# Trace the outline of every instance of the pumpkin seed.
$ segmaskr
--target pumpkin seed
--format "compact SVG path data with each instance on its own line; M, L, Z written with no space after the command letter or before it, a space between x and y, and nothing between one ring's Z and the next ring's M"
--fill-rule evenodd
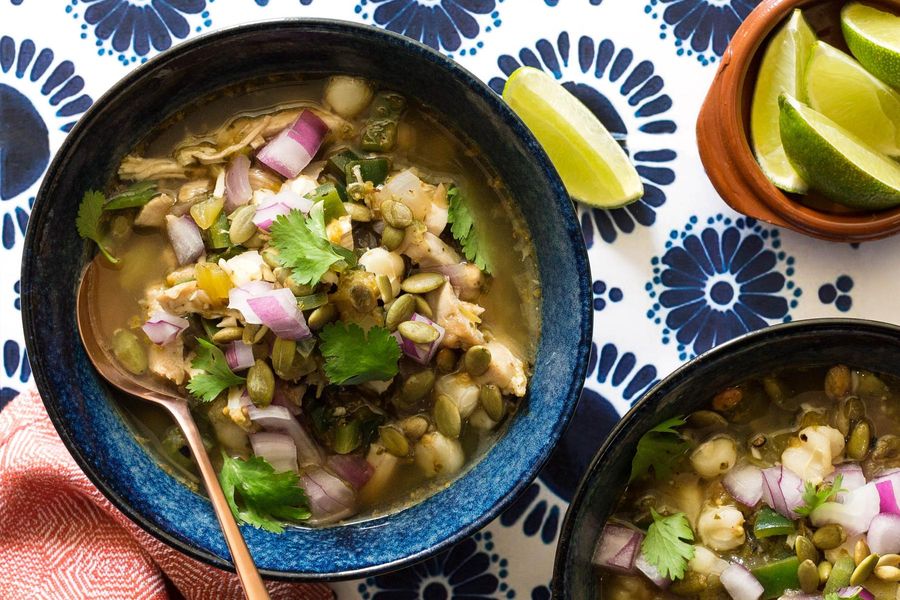
M444 274L433 272L421 272L410 276L401 283L401 289L407 292L417 294L425 294L438 288L446 282Z
M474 377L484 374L489 368L491 360L491 354L489 349L484 346L477 345L469 348L466 352L464 358L465 367L467 372Z
M403 321L398 327L401 336L417 344L427 344L436 341L440 334L434 327L423 321Z
M871 427L867 420L863 419L857 423L850 434L847 445L847 456L854 460L860 461L864 459L868 453L871 442Z
M283 268L278 258L279 254L278 249L271 247L266 248L260 253L263 260L270 268L274 269Z
M726 419L716 412L707 410L700 410L690 414L687 418L687 422L690 427L699 429L711 427L726 427L728 423Z
M392 425L379 427L380 442L389 453L395 456L404 457L408 455L410 447L408 439L400 430Z
M387 275L380 274L376 276L376 282L382 301L385 303L391 302L394 298L393 290L393 286L390 279Z
M266 362L262 360L256 360L254 364L248 369L246 380L246 385L248 393L251 399L256 405L262 407L267 406L271 403L274 393L275 383L273 371Z
M284 378L285 374L290 373L296 352L296 341L280 338L276 338L272 346L271 359L272 364L275 371L280 377Z
M399 425L405 435L413 440L417 440L420 438L427 432L429 424L428 420L424 417L420 415L415 415L402 420Z
M284 279L283 284L286 287L291 291L294 296L303 296L310 295L313 290L313 286L298 283L291 275Z
M365 283L353 283L349 290L350 301L355 310L361 313L368 313L374 310L377 304L377 298L374 289Z
M224 327L215 332L212 336L212 341L218 344L222 344L242 339L243 335L244 329L240 327Z
M456 403L448 396L444 394L439 394L436 400L433 409L433 416L436 427L440 433L450 438L458 438L461 430L461 417Z
M382 233L381 243L387 250L391 251L397 249L403 242L405 235L405 230L386 225Z
M900 555L896 554L886 554L878 559L874 572L875 576L884 581L892 582L896 582L900 581Z
M416 304L416 312L425 317L431 319L434 317L433 312L429 304L425 299L418 295L414 295L415 300Z
M818 557L818 553L814 545L809 538L803 535L799 535L795 541L795 552L798 558L802 562L808 560L815 562Z
M846 535L842 527L836 524L828 524L815 531L812 538L814 545L821 550L827 550L835 548L841 545L846 539Z
M436 365L439 371L443 373L449 373L455 370L457 362L457 355L451 348L443 348L436 354Z
M803 429L812 426L816 426L827 425L828 420L825 412L811 410L803 413L800 419L799 425L799 429Z
M310 329L314 331L318 331L327 324L334 320L337 316L337 308L332 304L327 304L314 310L307 319L307 324Z
M410 375L403 383L401 387L400 393L402 400L408 403L412 403L421 399L427 395L432 389L435 381L435 374L430 370L425 370Z
M141 343L135 334L128 330L124 329L117 329L113 335L112 346L113 352L116 358L127 370L133 374L138 375L142 374L146 371L148 364L146 353Z
M252 345L256 344L262 340L268 332L269 330L267 326L263 325L247 324L243 330L242 341L248 345Z
M356 418L348 421L341 423L335 427L334 434L334 440L332 447L337 454L347 454L353 451L360 445L362 441L360 429L360 423Z
M388 225L402 230L412 224L413 218L412 212L403 202L389 200L382 203L380 207L383 219Z
M347 213L350 217L352 221L363 222L370 222L373 216L371 210L362 204L351 202L344 202L343 205Z
M815 563L811 560L807 559L800 563L797 570L798 579L802 590L806 593L813 593L819 586L819 577L818 570Z
M505 413L505 407L503 398L499 389L495 384L486 384L481 387L479 394L479 399L482 406L489 417L494 421L500 421Z
M401 323L409 320L415 310L415 297L411 295L401 295L390 305L385 318L385 324L390 331L396 330Z
M251 238L257 231L257 227L252 220L255 215L256 211L254 207L250 205L243 205L234 211L231 215L231 223L229 229L229 237L232 244L237 245L242 244Z
M852 573L850 579L850 585L855 586L864 584L868 578L872 575L876 567L879 557L877 554L870 554L862 560Z
M871 554L871 551L865 540L861 538L856 543L854 549L854 561L858 566L865 558Z
M844 365L836 365L827 372L825 379L824 390L826 395L833 400L838 400L843 398L850 392L851 386L851 373L848 367Z
M820 585L824 585L828 579L831 573L832 565L828 560L824 560L819 563L817 568L818 572Z
M266 243L269 237L263 237L263 235L257 230L250 238L245 241L242 245L247 248L254 249L262 248Z

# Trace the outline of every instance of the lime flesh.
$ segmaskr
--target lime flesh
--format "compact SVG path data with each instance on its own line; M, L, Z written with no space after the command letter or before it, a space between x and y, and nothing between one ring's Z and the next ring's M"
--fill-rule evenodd
M865 68L880 79L895 88L900 89L900 16L866 5L855 2L845 6L841 12L841 24L845 40L852 53Z
M821 113L860 138L868 145L890 156L900 156L900 94L872 75L851 57L820 40L814 46L805 72L804 83L809 106Z
M590 110L545 72L531 67L521 67L511 74L503 90L503 98L525 123L541 144L553 163L572 197L587 204L603 208L616 208L630 203L643 196L643 187L638 174L625 152Z
M793 167L785 154L779 131L779 97L783 92L796 97L801 97L803 72L811 49L816 40L816 36L805 20L800 10L795 9L787 23L776 32L765 50L753 94L750 123L751 141L757 160L766 176L779 188L791 192L801 193L806 191L807 185Z
M786 94L779 97L780 111L780 131L786 154L794 167L808 184L834 201L849 207L866 210L879 210L900 205L900 164L894 161L867 145L862 140L827 117Z

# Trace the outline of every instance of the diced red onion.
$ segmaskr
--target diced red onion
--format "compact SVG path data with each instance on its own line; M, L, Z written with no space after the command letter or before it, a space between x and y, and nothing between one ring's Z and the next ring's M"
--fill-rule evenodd
M311 161L318 151L325 136L329 130L327 124L311 111L304 110L293 124L283 130L267 143L257 155L257 159L267 166L285 177L290 178L296 177Z
M900 473L894 473L877 479L873 481L879 494L880 500L880 512L900 515Z
M323 524L337 521L353 513L355 509L355 493L349 485L338 477L319 466L314 466L305 470L300 476L300 482L309 499L312 516L316 523Z
M428 364L432 359L438 350L445 335L445 329L429 319L417 313L413 313L409 320L423 322L428 324L435 328L439 333L438 337L435 341L428 344L417 344L405 338L399 332L394 332L393 335L398 342L402 351L408 356L420 364Z
M624 526L612 523L606 523L592 559L593 564L625 574L633 573L635 560L640 549L640 544L644 537L641 532Z
M882 513L874 517L870 523L867 535L867 543L872 551L880 555L889 554L900 554L900 515Z
M288 188L284 187L279 193L268 197L259 205L253 218L253 223L259 228L263 230L268 231L272 224L278 216L286 215L292 210L299 210L304 213L308 213L314 204L312 200L298 195Z
M720 578L722 584L733 600L757 600L764 594L764 588L756 578L744 567L736 563L731 563L723 572Z
M168 236L180 265L192 263L204 253L204 244L201 235L200 230L189 214L178 217L168 215L166 220Z
M836 592L839 598L853 598L857 596L862 600L875 600L875 596L865 588L862 586L848 586L840 589Z
M843 503L827 502L815 509L810 516L812 524L817 527L827 524L833 523L841 525L849 535L858 535L866 532L872 519L880 512L880 497L874 483L870 483L848 493Z
M176 339L179 333L188 328L189 324L188 320L177 316L162 310L157 310L150 317L141 328L151 341L158 345L164 345L170 343Z
M281 433L259 432L250 434L249 438L254 454L259 457L263 458L278 472L290 471L297 472L297 448L290 436Z
M660 589L667 589L672 582L671 580L661 575L657 567L649 562L642 551L640 551L634 563L634 567L641 572Z
M760 500L763 494L763 477L762 470L752 465L744 465L730 470L723 479L723 484L727 491L737 500L746 506L751 507L755 506Z
M324 464L340 477L351 485L357 491L363 487L369 480L374 472L374 469L364 457L352 454L345 455L330 455Z
M311 332L292 292L286 288L280 288L259 296L247 298L247 304L262 323L274 332L277 337L292 340L299 340L311 337Z
M246 369L253 365L255 361L253 353L252 346L245 344L243 341L237 340L227 344L224 354L229 367L234 371L238 371Z
M290 413L286 408L279 406L270 406L262 408L251 405L248 409L248 416L250 420L269 430L283 431L291 437L297 447L299 463L303 465L312 464L321 464L323 457L317 444L305 429Z
M237 154L232 160L226 171L225 178L225 208L228 213L245 204L251 199L253 192L250 184L249 177L250 160L245 154Z
M799 516L793 511L804 504L802 496L802 480L790 470L779 466L762 470L763 479L762 496L763 501L774 510L783 516L793 519Z
M246 323L251 324L261 324L263 323L250 307L247 302L250 298L254 298L268 293L272 291L274 287L272 283L264 281L252 281L238 287L231 288L229 291L229 304L227 308L237 310L242 314Z
M858 463L843 463L836 466L835 471L824 479L828 483L833 483L836 476L840 474L842 476L841 487L848 491L839 493L836 497L837 502L842 502L850 491L857 489L866 485L866 479L861 467Z

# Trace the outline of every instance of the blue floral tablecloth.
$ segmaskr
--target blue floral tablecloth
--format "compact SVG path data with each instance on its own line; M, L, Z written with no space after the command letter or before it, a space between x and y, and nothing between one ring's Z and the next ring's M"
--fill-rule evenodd
M734 214L722 203L707 180L697 155L694 128L697 112L728 40L757 0L0 0L0 318L3 355L0 373L0 408L29 383L30 373L20 325L19 266L23 236L35 194L50 157L77 119L110 85L148 58L182 40L218 28L259 19L311 16L354 20L404 33L452 56L499 92L508 74L522 64L545 69L582 100L627 147L647 190L643 201L613 212L579 208L579 217L591 256L595 318L594 342L588 379L577 419L541 476L497 521L442 555L395 574L334 585L341 598L548 598L555 544L568 499L587 462L617 419L646 389L685 360L746 331L803 317L849 315L898 322L900 238L856 246L819 242Z

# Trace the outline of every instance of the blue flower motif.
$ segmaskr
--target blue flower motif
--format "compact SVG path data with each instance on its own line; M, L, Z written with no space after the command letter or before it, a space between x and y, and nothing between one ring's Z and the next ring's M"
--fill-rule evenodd
M847 275L840 275L834 284L830 283L823 284L818 291L818 297L823 304L834 304L837 309L842 312L848 312L852 307L852 299L849 293L852 289L854 284L853 279Z
M192 30L199 31L212 24L206 9L207 0L72 0L66 11L76 19L83 18L81 39L87 39L86 29L92 26L99 55L116 56L123 65L139 61L144 62L151 49L161 51L171 47L174 38L185 39ZM192 27L185 15L200 15L200 24ZM82 15L78 11L79 3L87 5Z
M449 550L415 565L398 571L370 578L359 584L358 591L363 600L403 600L464 598L468 600L488 600L501 597L514 598L516 594L505 581L508 575L508 561L495 553L491 533L483 531L461 541Z
M664 323L662 342L668 344L673 333L676 341L680 359L684 360L744 333L764 327L773 322L791 321L790 309L795 308L802 291L791 279L794 274L794 259L781 250L779 230L762 227L755 219L740 218L733 222L731 218L720 215L709 218L701 232L697 227L698 219L693 216L682 232L672 231L663 256L652 258L654 278L645 286L654 303L647 316L658 324Z
M495 6L504 0L360 0L354 11L365 20L371 19L377 25L419 41L435 49L451 53L457 52L462 56L476 54L484 43L475 39L483 32L490 32L500 26L502 21Z
M500 517L500 523L506 527L511 527L524 517L522 524L522 532L529 537L539 535L542 542L546 545L552 545L556 540L564 508L556 499L539 498L541 491L541 485L535 482L530 485L504 512Z
M260 6L266 6L269 4L269 0L255 0L256 4ZM305 6L311 4L313 0L299 0L300 4Z
M676 152L660 142L660 137L675 132L677 124L666 115L672 107L672 100L664 91L665 83L650 60L636 60L633 50L627 47L617 48L613 41L582 36L573 49L568 32L561 32L555 43L542 38L531 47L522 48L516 56L506 54L499 56L498 65L504 76L491 78L489 86L500 94L507 78L515 69L525 65L545 70L590 109L630 154L644 185L644 195L641 200L623 208L611 210L601 210L579 205L580 218L586 243L589 248L594 245L595 229L605 243L613 243L619 235L633 232L637 226L650 226L656 221L656 210L666 202L665 188L675 180L675 172L666 165L676 159Z
M538 586L533 589L531 595L532 600L550 600L551 594L549 587L542 585L543 586Z
M548 6L554 7L558 5L559 4L559 0L545 0L545 4ZM590 4L595 6L599 5L604 1L602 0L589 0Z
M612 287L608 289L606 283L600 280L593 282L592 289L594 297L593 306L595 311L602 311L606 306L608 302L618 303L623 299L624 295L621 289L617 287Z
M21 291L21 282L17 280L14 285L13 288L15 295L14 303L13 303L16 310L21 310L21 301L20 297Z
M20 348L19 343L13 340L7 340L3 346L3 366L4 384L0 391L0 410L21 391L10 386L21 387L31 379L31 370L26 351Z
M654 19L660 19L660 39L667 39L670 30L674 38L678 55L695 56L703 66L715 62L717 58L722 56L729 42L740 25L761 0L649 0L645 7L644 11Z

